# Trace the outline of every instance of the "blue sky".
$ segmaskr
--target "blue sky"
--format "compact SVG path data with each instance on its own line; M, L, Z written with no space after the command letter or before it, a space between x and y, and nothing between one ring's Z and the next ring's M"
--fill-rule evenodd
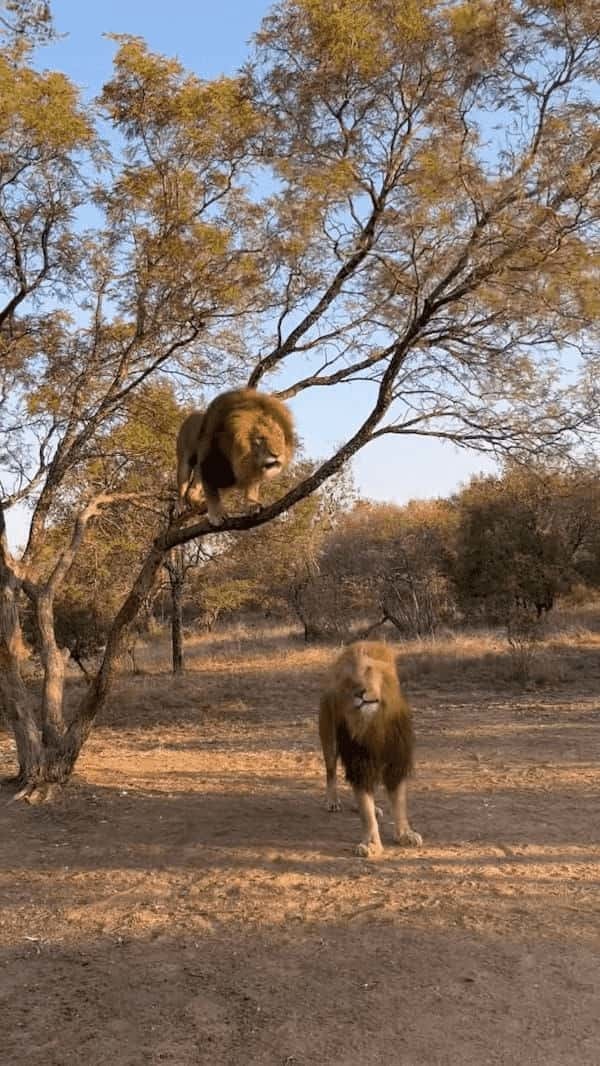
M103 38L103 33L129 33L143 37L153 50L178 57L184 65L204 77L233 72L247 56L247 42L258 26L269 5L259 0L172 0L166 4L150 0L104 0L100 3L87 3L82 0L53 0L52 7L58 31L69 33L67 38L44 50L43 63L63 70L88 91L94 93L110 74L114 43Z
M82 0L53 0L52 6L58 31L67 36L39 52L39 66L64 70L80 87L87 98L94 96L110 74L115 44L102 35L108 33L129 33L144 37L153 50L178 57L184 65L204 77L233 72L248 54L248 42L270 5L262 0L171 0L167 4L144 0L105 0L101 3L87 3ZM362 495L402 503L410 499L449 494L475 472L492 469L491 463L483 457L460 450L447 443L409 438L393 438L370 445L354 462L354 473ZM310 455L326 455L360 422L353 389L339 390L333 405L331 390L315 390L295 399L292 406ZM21 539L23 516L11 516L13 538Z

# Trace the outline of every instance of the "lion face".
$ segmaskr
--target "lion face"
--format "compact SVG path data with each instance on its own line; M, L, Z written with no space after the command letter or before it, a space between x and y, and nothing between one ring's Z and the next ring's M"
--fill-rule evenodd
M278 426L274 425L272 431L268 433L264 432L254 435L251 441L252 456L255 467L261 473L264 478L269 479L276 477L281 471L287 460L287 449L284 435Z
M356 658L344 680L344 686L347 703L363 720L368 720L378 711L381 705L383 696L383 679L381 664L373 662L366 658L361 656Z

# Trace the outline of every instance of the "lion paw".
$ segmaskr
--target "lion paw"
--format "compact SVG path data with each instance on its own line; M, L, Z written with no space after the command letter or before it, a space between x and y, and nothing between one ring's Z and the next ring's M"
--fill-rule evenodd
M423 839L420 834L409 828L409 829L394 833L394 840L396 844L406 847L420 847L423 843Z
M369 844L362 842L354 847L354 854L359 857L366 858L378 858L383 852L382 844L371 842Z
M224 512L218 511L211 511L209 510L207 515L210 525L214 527L218 527L223 523L225 516Z
M327 799L326 804L326 810L330 812L341 812L341 804L338 799L332 800Z

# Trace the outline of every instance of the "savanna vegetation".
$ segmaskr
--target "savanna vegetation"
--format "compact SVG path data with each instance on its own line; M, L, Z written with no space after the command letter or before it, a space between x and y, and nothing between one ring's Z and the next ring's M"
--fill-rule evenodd
M600 484L597 466L598 395L599 25L597 0L277 0L258 28L242 70L211 80L132 36L115 36L113 70L93 101L46 59L57 31L47 2L6 0L0 7L0 773L13 779L0 792L0 1022L2 1064L40 1066L371 1066L400 1062L416 1066L599 1066L598 1018L600 575ZM410 815L424 847L397 851L383 816L384 858L373 864L350 854L358 818L340 781L341 813L328 814L316 716L323 679L340 642L365 633L391 642L416 726L416 772L410 788ZM227 388L249 384L278 394L295 414L301 447L252 515L232 493L218 530L200 513L176 514L175 438L183 417ZM399 455L389 466L390 499L401 499L410 444L431 436L496 458L496 474L477 477L447 498L398 504L361 499L353 481L352 457L384 435ZM307 396L347 415L340 445L324 456L303 421ZM208 6L177 2L161 16L176 21Z
M113 72L96 101L84 106L78 89L63 73L44 69L43 45L55 32L48 6L13 0L2 9L0 69L0 430L2 437L2 510L27 505L31 517L25 545L12 552L4 535L0 560L0 696L16 742L20 795L67 781L109 689L129 632L166 572L178 603L185 571L205 618L249 604L287 601L308 632L330 630L359 609L367 627L386 617L400 631L427 633L458 615L505 614L509 602L543 613L576 576L594 583L594 520L585 480L559 473L549 515L547 490L515 472L473 485L456 501L400 509L360 506L339 512L340 475L356 452L381 436L437 436L464 446L550 466L584 454L596 422L598 161L600 148L594 82L598 61L597 13L592 1L516 0L500 4L344 0L331 6L310 0L281 0L258 28L247 65L235 75L210 81L149 49L139 37L116 37ZM333 404L354 389L356 424L334 453L320 460L305 439L302 462L258 515L231 516L216 535L205 519L174 518L173 439L183 412L228 385L246 382L291 401L303 391L328 389ZM65 647L82 663L98 629L103 649L77 705L65 713ZM39 692L29 690L22 675L23 623L37 649L43 676ZM248 544L267 560L259 587L245 564Z

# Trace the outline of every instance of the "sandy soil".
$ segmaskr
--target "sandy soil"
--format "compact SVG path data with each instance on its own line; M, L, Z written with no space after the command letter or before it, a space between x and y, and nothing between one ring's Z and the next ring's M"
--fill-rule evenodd
M598 666L576 692L564 686L543 693L469 686L410 683L418 741L418 766L411 793L411 819L426 841L420 852L394 848L387 813L384 826L385 857L376 862L354 858L350 849L358 839L358 819L343 788L344 810L336 816L325 812L315 710L321 673L332 652L266 643L263 649L198 647L187 676L177 683L158 671L119 682L109 710L87 747L70 790L54 805L34 809L0 800L0 1060L4 1066L25 1062L30 1066L196 1066L285 1066L397 1066L597 1066L600 1062L600 870ZM0 772L12 766L11 740L0 735Z

